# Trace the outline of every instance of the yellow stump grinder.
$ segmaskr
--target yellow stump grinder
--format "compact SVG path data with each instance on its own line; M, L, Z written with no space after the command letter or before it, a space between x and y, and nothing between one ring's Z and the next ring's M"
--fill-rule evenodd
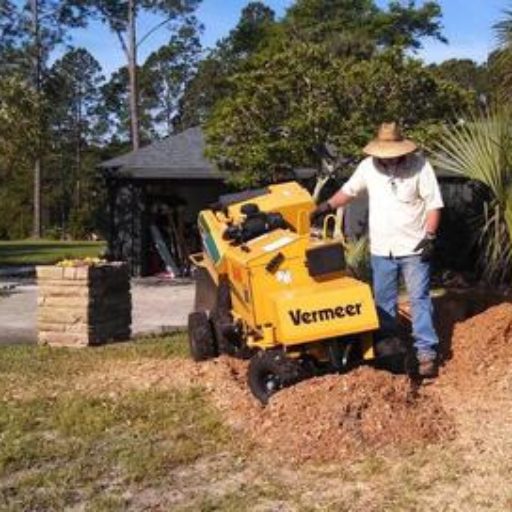
M320 233L312 234L308 216L316 204L308 191L294 181L247 192L222 196L217 204L199 214L199 226L204 251L191 257L198 268L195 309L189 316L188 331L191 355L197 362L224 354L249 358L248 383L253 394L264 404L274 392L310 376L329 371L343 371L362 361L374 359L379 350L372 333L380 327L370 286L348 275L346 269L343 243L324 236Z

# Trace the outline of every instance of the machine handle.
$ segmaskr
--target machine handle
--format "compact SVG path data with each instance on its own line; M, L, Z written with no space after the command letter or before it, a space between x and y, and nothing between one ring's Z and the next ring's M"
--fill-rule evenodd
M198 253L190 254L189 257L190 261L197 267L206 268L206 265L204 261L205 260L203 251Z
M345 248L347 247L347 243L343 231L343 219L344 215L343 208L338 208L335 214L330 214L325 217L323 222L322 233L322 238L327 240L328 236L329 223L334 222L333 229L333 236L330 238L338 239Z

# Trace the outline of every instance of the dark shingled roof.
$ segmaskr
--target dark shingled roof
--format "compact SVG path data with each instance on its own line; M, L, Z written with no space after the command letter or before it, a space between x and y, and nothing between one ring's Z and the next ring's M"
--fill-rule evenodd
M222 176L212 163L204 157L205 142L201 128L193 127L180 133L155 142L137 150L104 162L98 166L102 169L115 170L120 175L136 178L156 179L160 178L173 179L212 179L223 180Z
M192 127L180 133L152 143L140 149L101 163L98 168L114 171L117 175L140 179L205 179L224 180L223 176L217 169L214 164L205 158L204 154L205 144L203 132L200 127ZM296 179L307 179L315 175L316 170L308 167L294 168ZM462 179L462 176L444 169L436 169L436 173L439 178L455 178Z

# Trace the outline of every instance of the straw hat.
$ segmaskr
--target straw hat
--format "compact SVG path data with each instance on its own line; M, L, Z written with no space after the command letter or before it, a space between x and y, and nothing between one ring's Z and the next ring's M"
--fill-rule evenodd
M404 139L396 122L384 123L380 125L378 132L377 137L366 145L363 150L364 153L379 158L396 158L413 152L417 149L417 145L412 141L408 139Z

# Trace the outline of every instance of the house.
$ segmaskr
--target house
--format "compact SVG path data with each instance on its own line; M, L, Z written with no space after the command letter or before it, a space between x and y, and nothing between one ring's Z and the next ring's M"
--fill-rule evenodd
M99 165L108 189L108 216L109 220L108 239L109 252L114 258L128 261L133 275L144 276L164 270L161 254L157 249L158 241L167 247L171 257L178 267L187 269L189 253L200 250L199 238L196 223L198 212L217 200L220 195L228 191L225 178L204 155L205 144L203 133L199 127L195 127L103 163ZM471 184L459 175L437 170L438 176L447 208L444 222L445 242L448 248L445 252L446 263L453 268L463 268L470 257L468 243L471 233L468 216L475 208L475 196ZM363 201L354 206L347 217L349 221L348 232L355 234L360 232L365 220L365 206ZM316 171L310 168L294 169L295 177L308 186ZM332 182L325 192L333 192L339 185ZM155 228L161 238L155 241Z
M161 259L154 249L151 225L158 228L178 266L186 265L189 251L197 250L196 216L200 210L216 200L227 188L223 177L204 156L204 138L200 128L191 128L185 131L126 154L101 163L99 167L106 182L108 193L108 215L109 219L108 238L109 253L115 258L128 261L133 275L147 275L157 272L161 266Z

